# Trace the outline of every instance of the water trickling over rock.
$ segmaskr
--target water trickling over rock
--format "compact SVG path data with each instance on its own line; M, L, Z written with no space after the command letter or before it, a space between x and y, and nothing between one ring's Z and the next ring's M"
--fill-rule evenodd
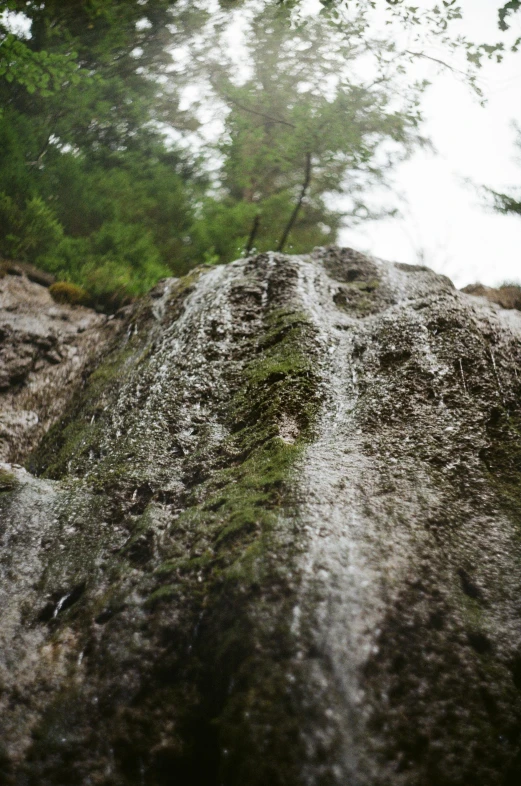
M268 253L218 268L203 268L178 281L164 282L127 317L127 330L27 461L25 470L6 465L0 473L2 656L0 667L1 773L9 784L114 784L241 786L452 786L469 784L514 786L521 773L521 631L519 627L521 494L520 386L521 316L457 292L447 279L423 268L373 260L351 250L329 248L299 258Z

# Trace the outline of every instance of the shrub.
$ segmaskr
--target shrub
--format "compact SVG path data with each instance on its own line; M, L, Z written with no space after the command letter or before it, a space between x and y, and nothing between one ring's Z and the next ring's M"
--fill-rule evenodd
M36 262L40 256L56 246L63 237L63 229L57 220L53 212L40 197L34 197L26 201L25 206L21 207L11 197L4 193L0 193L0 238L1 250L4 255L13 259L20 259L25 261Z
M69 282L59 281L50 286L49 291L54 300L58 303L71 305L75 306L80 305L90 305L90 297L88 292L81 287Z

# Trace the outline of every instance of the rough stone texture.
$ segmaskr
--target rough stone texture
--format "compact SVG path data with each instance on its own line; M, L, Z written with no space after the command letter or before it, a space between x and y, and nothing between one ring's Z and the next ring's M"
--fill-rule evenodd
M118 331L123 321L116 319L110 319L89 309L56 304L44 284L52 283L53 278L29 265L4 263L4 276L0 275L0 461L19 462L36 445L46 431L62 414L68 402L80 383L84 372L94 360L100 357L105 347Z
M218 786L513 786L521 780L521 488L520 314L455 291L450 282L425 268L382 262L346 249L318 249L309 258L266 254L164 283L134 309L127 332L22 468L5 465L0 474L1 557L0 774L11 785Z

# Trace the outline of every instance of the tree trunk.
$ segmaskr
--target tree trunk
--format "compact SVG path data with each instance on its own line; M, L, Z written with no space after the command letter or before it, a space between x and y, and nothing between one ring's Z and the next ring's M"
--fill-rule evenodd
M312 160L311 153L306 153L306 160L305 173L304 180L299 197L281 238L277 248L279 252L283 251L289 235L299 213L304 199L307 193L311 179L312 165Z
M249 256L253 248L260 224L261 219L260 214L257 213L254 218L252 226L250 233L245 250L246 256Z
M118 345L107 355L26 463L26 469L6 464L0 473L1 607L0 715L2 783L28 785L267 786L444 786L517 784L521 776L521 636L519 627L521 491L520 314L456 291L448 279L425 268L381 262L347 249L328 248L300 258L268 253L223 266L196 270L180 281L167 282L128 312Z

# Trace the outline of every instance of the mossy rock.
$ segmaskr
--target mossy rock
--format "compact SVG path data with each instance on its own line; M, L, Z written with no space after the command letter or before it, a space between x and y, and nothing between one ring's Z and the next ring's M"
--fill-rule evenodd
M267 254L172 281L127 312L119 343L86 379L67 415L53 427L28 466L38 477L24 476L17 493L0 495L0 520L5 532L7 633L14 628L8 668L2 674L2 702L16 709L1 736L6 751L5 782L35 784L100 782L118 784L265 786L370 784L374 786L510 785L521 781L521 650L517 629L521 578L519 548L521 444L521 342L510 316L456 293L446 280L425 269L369 260L351 250L328 250L304 258Z

